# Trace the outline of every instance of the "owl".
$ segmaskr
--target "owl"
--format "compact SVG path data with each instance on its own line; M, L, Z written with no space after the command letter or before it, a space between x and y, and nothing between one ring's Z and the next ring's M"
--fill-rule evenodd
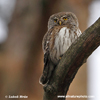
M82 34L79 28L78 20L76 16L74 16L76 15L70 12L59 12L61 13L52 14L54 15L50 16L48 23L48 30L43 39L42 45L44 54L44 66L43 73L40 79L40 83L43 85L44 85L49 82L53 72L56 66L59 62L63 55L68 49L75 40Z

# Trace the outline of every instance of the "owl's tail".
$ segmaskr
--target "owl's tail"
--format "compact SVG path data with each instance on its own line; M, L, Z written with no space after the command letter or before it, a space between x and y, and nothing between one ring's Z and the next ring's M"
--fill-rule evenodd
M49 66L46 66L44 70L43 69L43 73L41 77L40 78L39 83L43 85L47 83L48 81L48 74Z
M50 81L53 71L55 67L53 63L50 61L51 62L47 63L46 67L45 65L44 68L43 73L41 77L40 78L39 83L43 85L44 85Z
M51 60L50 61L49 53L46 53L44 56L44 67L42 76L40 78L39 83L43 85L44 85L48 82L49 82L50 79L54 68L54 66Z

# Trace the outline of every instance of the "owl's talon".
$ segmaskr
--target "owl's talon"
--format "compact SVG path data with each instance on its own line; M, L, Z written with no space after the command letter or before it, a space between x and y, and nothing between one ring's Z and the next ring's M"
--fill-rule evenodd
M62 57L59 57L60 60Z

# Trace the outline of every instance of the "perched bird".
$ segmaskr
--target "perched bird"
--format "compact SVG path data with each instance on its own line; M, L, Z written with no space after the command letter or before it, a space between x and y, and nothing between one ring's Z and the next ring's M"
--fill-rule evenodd
M52 72L54 71L55 67L56 66L63 55L68 49L75 40L82 34L79 28L78 20L76 16L74 16L76 15L70 12L59 12L61 13L52 14L54 15L50 16L48 23L48 30L45 35L43 39L42 46L43 46L44 58L44 68L43 73L40 79L40 83L44 85L45 84L50 81L51 75L52 77ZM53 64L53 67L50 65Z

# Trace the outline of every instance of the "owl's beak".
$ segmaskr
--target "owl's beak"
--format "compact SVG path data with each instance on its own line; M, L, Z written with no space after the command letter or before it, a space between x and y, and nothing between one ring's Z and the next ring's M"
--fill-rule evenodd
M63 22L59 21L59 25L63 24L61 23Z

